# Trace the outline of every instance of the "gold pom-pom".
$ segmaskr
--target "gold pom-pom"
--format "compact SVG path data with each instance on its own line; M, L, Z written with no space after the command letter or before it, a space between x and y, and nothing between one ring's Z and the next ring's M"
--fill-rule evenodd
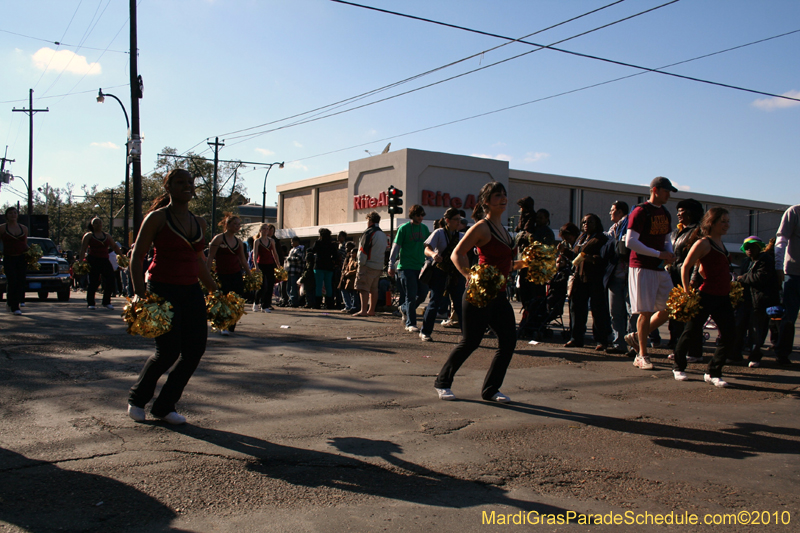
M122 254L117 256L117 262L119 267L122 268L128 268L130 263L129 259L126 255Z
M43 253L41 247L37 244L32 244L24 254L26 258L28 270L39 270L40 268L38 261L42 257Z
M278 282L282 282L288 280L288 274L286 270L281 267L277 267L275 270L275 281Z
M173 307L171 303L155 294L147 293L143 299L131 300L129 297L121 315L127 324L127 332L132 335L140 335L147 338L154 338L162 335L170 331L174 314L170 309Z
M257 291L261 289L263 282L263 274L260 270L256 269L251 269L249 273L244 276L244 289L246 292Z
M668 297L667 306L671 318L680 322L688 322L698 314L700 309L700 295L695 289L691 288L685 293L682 287L676 286L670 292Z
M740 282L734 281L731 284L731 289L729 294L732 306L735 308L739 305L744 297L744 286Z
M557 271L556 266L556 247L548 245L535 241L526 247L521 258L527 271L527 280L532 283L539 285L543 285L549 282L555 275Z
M470 275L467 286L467 301L474 306L482 308L487 306L498 294L505 284L505 276L502 275L497 268L491 265L479 264L473 266L470 270Z
M90 265L87 261L77 260L72 264L73 274L76 276L81 276L89 273L91 269Z
M212 330L225 330L238 322L245 313L245 300L239 296L234 292L223 294L219 291L206 296L206 304L208 320L211 322Z

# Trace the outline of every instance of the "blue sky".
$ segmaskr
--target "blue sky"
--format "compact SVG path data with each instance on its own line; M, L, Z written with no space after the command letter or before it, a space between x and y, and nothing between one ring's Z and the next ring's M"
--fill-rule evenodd
M139 71L146 87L140 105L144 172L151 171L164 145L213 157L206 143L218 135L225 143L219 158L263 162L286 161L286 168L270 171L267 204L277 201L275 185L344 170L350 161L380 152L389 141L393 150L409 148L507 159L511 168L636 184L648 183L656 175L666 175L685 190L790 204L800 203L799 166L800 103L650 73L410 135L405 134L636 73L634 69L546 50L352 112L245 139L232 132L289 117L381 87L484 51L471 59L359 102L364 104L530 51L531 47L517 42L489 52L503 40L323 0L141 0L138 7ZM34 88L34 107L50 109L35 115L34 186L115 185L124 179L125 120L117 102L96 103L97 88L118 96L129 109L128 66L128 0L5 1L0 31L0 156L7 144L13 175L28 176L28 117L11 109L28 106L28 89ZM654 68L800 29L800 1L683 0L558 45L562 48ZM363 4L517 38L612 3L608 1L364 0ZM800 32L795 34L670 68L671 72L800 99ZM629 0L529 38L547 45L660 5L665 1ZM250 198L260 202L264 170L250 166L242 174ZM0 205L18 199L6 186L0 192ZM16 179L11 186L22 193L26 188Z

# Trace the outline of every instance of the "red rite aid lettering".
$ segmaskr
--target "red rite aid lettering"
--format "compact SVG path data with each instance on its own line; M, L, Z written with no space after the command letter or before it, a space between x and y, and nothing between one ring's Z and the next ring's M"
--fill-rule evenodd
M358 210L369 209L388 205L388 198L386 192L381 192L377 198L372 197L369 195L362 195L354 196L354 210Z
M475 196L471 194L467 195L463 201L458 197L451 197L449 193L442 193L440 190L435 192L427 190L421 190L421 205L426 206L439 207L443 207L447 208L452 207L458 209L462 208L469 209L474 208L476 201Z

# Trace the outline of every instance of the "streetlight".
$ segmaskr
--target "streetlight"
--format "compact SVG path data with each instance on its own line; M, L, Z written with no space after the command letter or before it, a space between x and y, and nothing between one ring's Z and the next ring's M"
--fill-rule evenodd
M124 222L123 221L124 244L127 249L129 243L129 193L129 178L130 174L129 157L128 153L130 141L126 140L125 187ZM120 105L125 116L127 131L130 132L130 124L127 112L123 104L116 96L103 92L101 87L98 92L97 103L103 103L106 96L114 98ZM113 213L109 231L113 233ZM113 195L112 197L112 206L113 204Z
M284 162L274 162L266 166L268 167L265 175L263 191L262 198L262 212L261 221L262 225L265 221L266 209L266 191L267 177L271 168L275 165L279 165L279 168L282 169L284 168Z

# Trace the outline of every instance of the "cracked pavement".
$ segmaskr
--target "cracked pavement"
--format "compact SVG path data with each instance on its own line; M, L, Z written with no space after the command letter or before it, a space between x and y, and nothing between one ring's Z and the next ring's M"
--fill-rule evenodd
M23 316L0 315L0 531L456 531L502 530L482 523L482 512L594 513L788 511L800 522L800 422L796 418L800 371L777 368L767 356L763 368L725 367L730 389L716 389L702 382L702 365L689 365L690 382L674 382L664 350L657 351L655 372L639 371L623 356L606 356L589 349L567 350L549 341L535 346L520 340L502 390L515 400L507 406L480 401L480 387L496 342L489 337L458 373L453 389L459 401L439 402L431 384L458 337L458 331L436 327L431 344L403 331L398 320L387 314L361 320L335 312L279 309L270 314L247 314L231 337L210 334L208 348L178 407L189 423L176 428L153 420L137 424L125 414L127 391L153 348L152 340L127 335L118 311L87 311L80 300L68 303L30 302ZM539 525L531 528L544 531L618 531L618 526ZM707 531L714 526L684 526L678 531ZM664 526L636 526L636 531L662 531ZM725 531L752 531L752 526L733 525Z

